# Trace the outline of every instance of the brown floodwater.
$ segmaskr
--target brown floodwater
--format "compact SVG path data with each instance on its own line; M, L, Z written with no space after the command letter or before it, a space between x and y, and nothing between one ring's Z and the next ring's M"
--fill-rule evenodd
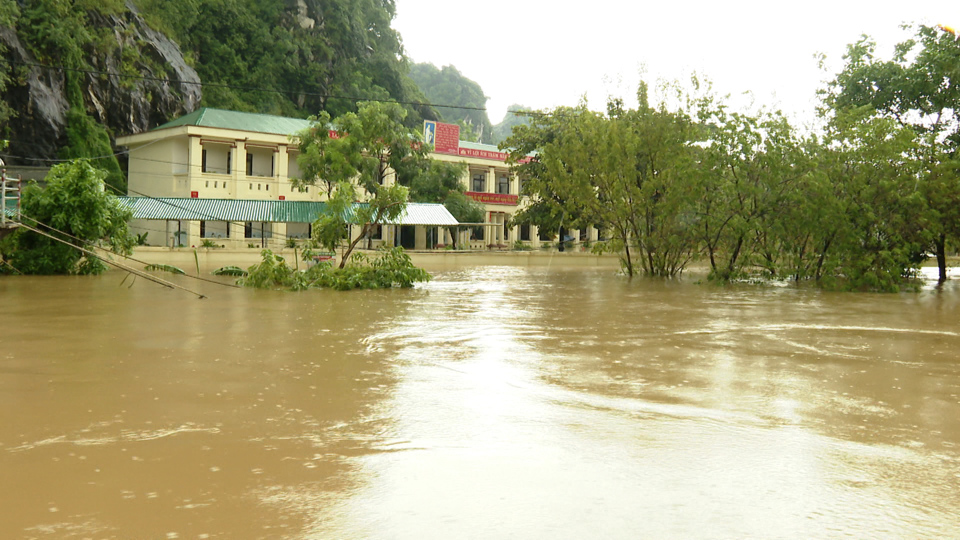
M960 538L960 280L905 294L845 294L782 286L700 284L695 274L679 281L626 280L609 269L553 265L438 268L433 281L410 290L293 293L236 289L164 276L209 295L202 300L137 279L132 288L119 272L97 277L0 277L0 538L285 538L301 539L544 538Z

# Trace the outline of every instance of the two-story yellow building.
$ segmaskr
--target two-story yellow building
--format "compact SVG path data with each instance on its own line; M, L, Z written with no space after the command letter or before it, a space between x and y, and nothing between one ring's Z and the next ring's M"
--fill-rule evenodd
M322 210L326 194L319 186L296 188L291 180L298 177L296 134L309 127L310 121L269 115L203 108L146 132L117 138L117 145L128 147L128 202L136 212L131 227L137 233L146 233L148 245L173 246L200 246L204 240L234 248L249 246L281 247L290 239L309 238L311 223ZM509 227L510 219L523 203L520 182L504 163L506 155L493 146L460 141L457 126L426 121L425 136L434 147L433 159L465 163L468 169L461 182L467 194L484 205L486 221L460 234L457 245L478 249L503 249L512 247L517 240L535 246L540 243L536 226ZM415 249L432 249L453 243L447 227L457 223L442 205L410 203L404 216L378 233L370 243L398 245Z

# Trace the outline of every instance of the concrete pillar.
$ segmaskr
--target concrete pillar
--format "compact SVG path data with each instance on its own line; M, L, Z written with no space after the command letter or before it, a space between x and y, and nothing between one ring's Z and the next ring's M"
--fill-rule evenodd
M239 182L246 179L246 142L239 139L236 143L236 148L232 149L233 154L231 158L231 169L230 173L231 177L230 187L228 188L228 192L232 190L235 194ZM236 194L232 196L236 199Z
M286 246L287 234L287 222L276 222L271 224L272 232L273 239L280 249Z
M427 242L427 232L425 226L415 226L415 241L414 250L424 250L428 249Z
M286 183L289 182L288 174L289 174L288 166L289 162L289 156L287 152L287 146L282 144L278 146L278 150L274 154L275 163L274 170L275 177L282 183Z
M535 248L539 248L540 246L539 232L539 228L534 225L530 225L530 230L531 246Z
M348 243L352 242L357 239L360 235L362 231L363 226L354 224L350 225L348 238L347 241ZM366 243L362 242L357 247L366 247Z
M186 246L194 246L199 247L202 242L200 235L200 221L190 221L187 229L188 233L186 241Z
M599 237L599 231L595 227L591 226L589 227L588 228L588 237L590 241L590 242L594 243L598 241Z
M187 178L186 184L188 188L186 194L178 190L176 176L171 177L171 187L170 192L176 197L189 197L189 187L199 182L202 172L202 148L200 136L190 136L188 139L188 155Z
M491 166L488 169L486 177L486 193L495 193L496 189L496 171L495 167Z
M245 222L229 222L229 228L228 235L234 248L239 247L246 247L245 230Z

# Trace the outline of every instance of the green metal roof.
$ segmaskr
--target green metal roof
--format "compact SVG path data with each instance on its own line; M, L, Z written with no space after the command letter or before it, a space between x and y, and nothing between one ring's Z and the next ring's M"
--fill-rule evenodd
M488 144L469 141L459 140L459 147L477 150L482 150L494 152L502 152L497 145Z
M263 114L240 112L208 108L202 108L153 129L157 130L181 126L196 126L227 129L284 135L293 135L311 126L311 121L299 119Z
M311 223L326 210L325 202L301 201L212 199L131 197L118 197L120 203L132 209L134 219L200 221L198 220L243 222L250 221L301 223ZM440 204L408 203L405 212L392 224L411 225L429 225L450 226L458 224L457 220Z
M131 197L118 197L119 201L133 209L135 219L192 220L283 222L303 223L312 223L327 208L324 202L300 201L171 198Z

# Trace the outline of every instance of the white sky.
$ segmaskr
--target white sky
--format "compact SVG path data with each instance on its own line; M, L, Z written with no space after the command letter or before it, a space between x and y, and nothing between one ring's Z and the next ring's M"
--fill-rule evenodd
M908 0L896 1L808 0L801 2L738 0L693 1L567 0L487 0L481 3L452 0L396 0L397 15L393 27L400 32L408 56L415 62L429 62L439 67L452 64L469 78L479 83L488 97L488 116L493 124L500 122L510 104L518 103L537 109L576 104L585 93L592 109L603 109L608 95L623 97L631 105L642 66L646 68L646 80L687 78L693 70L711 80L719 93L737 96L751 90L756 104L781 108L801 124L812 118L816 91L826 75L818 69L815 53L826 53L829 75L840 70L846 45L865 33L877 40L881 57L889 57L893 45L911 35L899 29L902 22L949 25L960 29L960 0ZM741 97L740 104L751 100Z

